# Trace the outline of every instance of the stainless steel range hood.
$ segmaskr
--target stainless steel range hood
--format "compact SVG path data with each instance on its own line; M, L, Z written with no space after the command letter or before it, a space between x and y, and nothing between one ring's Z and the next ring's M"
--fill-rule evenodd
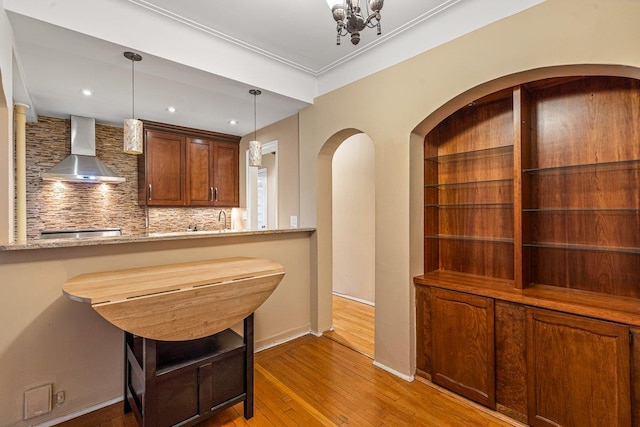
M126 178L120 177L107 166L102 161L96 157L95 144L95 119L91 118L76 116L71 116L71 155L67 157L47 172L41 173L42 179L48 181L65 181L70 182L93 183L107 182L116 183L126 182Z

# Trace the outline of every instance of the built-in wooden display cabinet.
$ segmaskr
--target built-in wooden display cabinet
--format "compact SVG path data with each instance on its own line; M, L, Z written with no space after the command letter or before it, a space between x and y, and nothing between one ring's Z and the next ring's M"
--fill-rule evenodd
M640 326L640 80L602 76L581 76L542 80L510 88L475 101L446 118L426 136L424 144L424 275L416 277L418 374L467 397L534 426L640 426L640 352L633 340Z

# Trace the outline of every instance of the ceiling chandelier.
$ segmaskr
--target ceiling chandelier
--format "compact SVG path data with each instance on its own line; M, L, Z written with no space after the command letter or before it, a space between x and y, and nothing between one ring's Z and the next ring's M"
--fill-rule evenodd
M365 28L377 28L377 35L381 35L381 16L380 11L383 6L384 0L365 0L366 4L366 18L363 14L360 5L360 0L347 0L342 3L338 3L334 0L326 0L332 8L333 17L337 24L337 45L341 45L341 37L351 34L351 41L353 45L357 45L360 41L360 32Z

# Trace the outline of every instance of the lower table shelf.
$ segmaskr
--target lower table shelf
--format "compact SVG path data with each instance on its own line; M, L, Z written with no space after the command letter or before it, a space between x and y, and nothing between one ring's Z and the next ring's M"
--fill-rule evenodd
M253 417L253 313L244 320L244 338L229 328L209 337L186 341L159 341L141 337L125 332L125 412L133 411L141 427L189 426L198 423L220 411L243 401L245 419Z

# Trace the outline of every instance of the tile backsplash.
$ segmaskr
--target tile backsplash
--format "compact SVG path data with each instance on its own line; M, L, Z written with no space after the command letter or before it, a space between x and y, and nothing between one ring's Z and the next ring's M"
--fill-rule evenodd
M126 178L126 182L118 184L63 183L43 181L39 174L48 170L70 154L70 120L41 116L37 123L26 123L27 193L27 239L38 239L42 229L64 229L120 227L124 234L130 235L148 232L160 232L183 231L190 225L202 230L212 230L219 226L217 221L220 209L207 208L163 208L153 207L147 208L138 205L137 156L125 154L122 150L123 140L123 128L96 124L96 155L116 173ZM231 209L225 209L228 219L227 226L230 226Z

